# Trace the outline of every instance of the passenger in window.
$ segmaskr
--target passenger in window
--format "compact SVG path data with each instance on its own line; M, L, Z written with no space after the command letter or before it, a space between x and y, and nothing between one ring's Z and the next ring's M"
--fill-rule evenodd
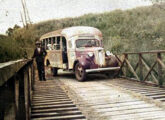
M48 50L52 50L53 48L52 44L48 44L48 46L47 44Z
M38 71L39 79L41 81L46 81L45 75L44 60L47 53L44 48L41 47L41 42L37 41L36 44L36 50L35 48L34 53L32 57L32 58L36 58L37 67Z

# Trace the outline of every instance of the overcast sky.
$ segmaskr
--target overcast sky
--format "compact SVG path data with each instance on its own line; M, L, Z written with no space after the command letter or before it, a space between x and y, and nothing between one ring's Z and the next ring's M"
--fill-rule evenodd
M133 8L138 6L142 6L151 5L150 1L144 0L26 0L26 2L30 17L32 22L34 23L50 19L56 19L68 17L74 17L89 13L101 13L107 11L111 11L117 9L124 9L122 10ZM20 15L20 11L22 11L22 9L21 0L0 0L0 34L4 34L6 30L10 27L12 27L16 24L22 26L21 18Z

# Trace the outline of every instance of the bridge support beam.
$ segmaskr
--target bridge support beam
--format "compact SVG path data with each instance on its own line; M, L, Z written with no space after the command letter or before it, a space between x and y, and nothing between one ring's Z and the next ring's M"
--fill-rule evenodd
M158 74L159 86L162 86L163 84L163 74L162 67L160 63L158 63ZM157 58L160 60L162 60L161 53L157 53Z

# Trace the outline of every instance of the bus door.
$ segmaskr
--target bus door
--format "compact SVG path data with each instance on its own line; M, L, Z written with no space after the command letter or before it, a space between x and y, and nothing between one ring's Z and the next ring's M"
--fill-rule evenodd
M67 49L67 43L65 37L62 37L62 52L63 64L65 64L64 67L65 65L64 69L66 67L68 62Z
M53 67L62 68L63 68L63 64L62 53L62 37L58 36L59 37L55 37L55 44L53 44L53 48L54 48L52 51L52 55L53 65L52 63Z

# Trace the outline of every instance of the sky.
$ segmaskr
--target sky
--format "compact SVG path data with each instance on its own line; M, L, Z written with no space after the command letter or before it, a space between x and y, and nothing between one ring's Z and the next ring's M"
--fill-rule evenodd
M30 18L33 24L34 23L35 23L51 19L58 19L68 17L75 17L90 13L101 13L114 10L117 9L122 9L122 10L134 8L140 6L144 6L151 5L151 2L146 0L26 0L26 4L28 9ZM20 12L24 10L22 10L21 0L0 0L0 34L5 34L6 30L10 27L12 27L16 24L20 26L22 26Z

